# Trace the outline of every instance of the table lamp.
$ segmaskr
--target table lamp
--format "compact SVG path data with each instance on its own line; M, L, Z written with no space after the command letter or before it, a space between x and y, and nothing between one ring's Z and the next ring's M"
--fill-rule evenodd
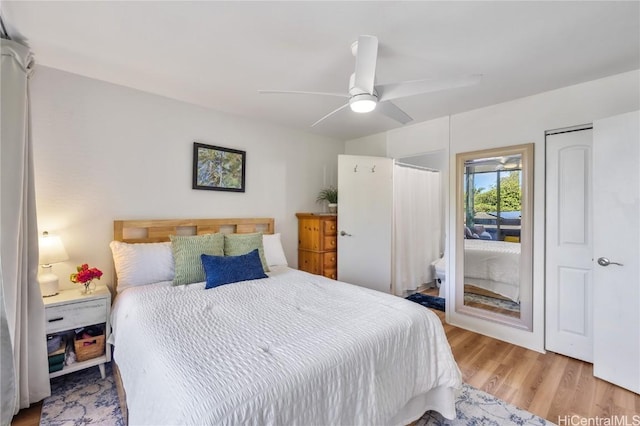
M39 241L39 260L42 267L42 272L39 276L39 280L41 291L43 297L53 296L58 294L59 286L59 281L57 276L52 273L52 264L62 262L68 260L68 256L60 238L58 236L50 235L45 231Z

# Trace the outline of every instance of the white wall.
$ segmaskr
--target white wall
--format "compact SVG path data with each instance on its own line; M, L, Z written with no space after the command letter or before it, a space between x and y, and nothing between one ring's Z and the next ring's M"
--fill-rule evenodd
M399 128L388 132L387 141L387 153L390 158L398 158L442 150L448 151L449 143L449 116L440 118Z
M100 268L106 275L102 282L112 282L112 261L108 245L112 238L114 219L245 217L275 217L276 232L283 233L283 243L290 266L297 266L297 224L295 213L299 211L316 211L321 208L315 201L318 191L326 185L337 184L337 155L343 153L344 142L253 121L135 90L45 67L37 67L31 86L34 157L39 230L60 235L70 256L70 261L53 266L62 287L74 287L67 278L77 264L86 263ZM247 151L246 193L192 190L192 147L194 141Z
M345 142L345 155L383 156L395 159L443 150L448 151L449 141L449 116L406 126L389 131L351 140Z
M450 288L451 297L448 303L448 322L457 325L540 351L544 351L544 301L545 189L545 131L593 122L594 120L638 109L640 105L640 70L631 72L568 87L452 116L451 121L451 168L455 170L455 155L460 152L534 142L535 146L534 171L533 272L533 297L534 301L533 320L533 332L527 332L458 314L453 309L456 289ZM450 234L455 231L455 197L450 200ZM454 268L447 268L451 281L455 283ZM450 193L455 194L455 180L450 178ZM450 253L455 253L455 240L450 238Z
M385 133L381 133L345 142L345 154L349 155L378 156L385 157L387 154L387 137Z
M534 198L534 317L533 332L523 331L480 319L454 313L455 289L455 271L453 267L453 256L448 257L447 280L449 294L447 298L447 321L455 325L539 351L544 351L544 208L545 194L544 189L545 161L544 132L548 130L588 123L594 120L638 109L640 105L640 70L629 72L463 113L404 127L370 137L375 140L380 140L386 136L387 144L387 156L395 158L415 155L442 149L448 149L450 162L449 185L449 195L455 194L455 157L457 153L531 142L535 143ZM455 253L455 197L449 196L447 253ZM346 145L352 155L360 154L357 150L359 144L348 141Z

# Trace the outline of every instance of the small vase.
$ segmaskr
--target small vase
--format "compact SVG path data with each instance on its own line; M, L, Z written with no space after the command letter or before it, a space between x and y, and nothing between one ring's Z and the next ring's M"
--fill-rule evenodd
M329 203L328 206L329 213L334 214L338 213L337 212L338 203L337 205L337 203Z
M93 292L95 289L95 284L91 281L84 282L84 290L81 290L81 293L87 295L93 293Z

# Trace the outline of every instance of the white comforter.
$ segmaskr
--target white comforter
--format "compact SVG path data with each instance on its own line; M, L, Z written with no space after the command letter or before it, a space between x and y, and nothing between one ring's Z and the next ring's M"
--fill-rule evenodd
M435 408L448 418L454 418L453 393L461 384L461 377L438 317L424 307L397 297L286 268L280 268L270 273L270 278L231 284L208 290L201 284L175 287L154 285L127 289L116 300L112 313L114 356L120 369L127 397L130 424L257 425L261 424L382 425L408 423L416 418L406 418L407 408L422 411Z

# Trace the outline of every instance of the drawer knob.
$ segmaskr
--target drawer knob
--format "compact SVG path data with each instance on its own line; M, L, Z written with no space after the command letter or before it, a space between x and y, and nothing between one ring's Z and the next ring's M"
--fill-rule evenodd
M64 319L64 317L60 317L56 318L53 318L48 320L49 323L53 322L60 321Z

